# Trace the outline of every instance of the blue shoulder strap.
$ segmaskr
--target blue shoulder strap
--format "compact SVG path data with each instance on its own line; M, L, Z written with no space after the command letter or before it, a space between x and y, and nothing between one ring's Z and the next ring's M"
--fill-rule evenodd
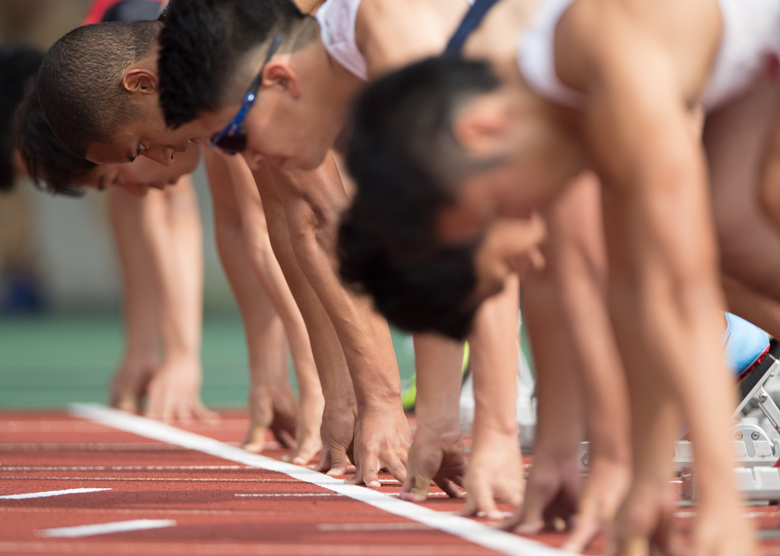
M446 47L444 53L446 55L454 55L459 56L464 45L469 36L480 24L487 13L498 0L476 0L466 14L460 25L451 38Z

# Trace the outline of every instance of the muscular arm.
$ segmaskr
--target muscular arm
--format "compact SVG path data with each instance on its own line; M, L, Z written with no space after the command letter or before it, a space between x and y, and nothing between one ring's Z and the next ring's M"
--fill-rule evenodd
M358 406L358 419L355 436L355 456L358 469L355 480L378 486L376 475L378 462L387 467L399 480L405 477L404 465L411 437L400 403L400 379L387 323L372 310L368 299L355 296L346 290L337 277L334 257L336 232L339 212L348 204L333 158L329 156L325 163L315 171L283 171L272 169L271 173L284 208L297 261L330 317L344 351Z
M708 523L701 544L710 549L728 520L740 523L736 509L739 499L732 483L733 455L729 447L730 407L733 400L719 346L723 303L718 281L713 225L709 207L706 173L701 149L691 136L686 118L685 103L669 59L615 4L599 11L598 27L582 21L584 41L566 46L581 51L589 78L585 130L604 188L603 198L605 229L610 263L609 305L621 354L626 366L632 409L634 484L621 514L623 542L633 543L654 533L655 523L641 517L656 512L656 520L670 511L664 484L672 470L669 455L659 455L674 437L680 412L697 441L695 447L703 516L717 521ZM744 543L747 529L737 525L730 540ZM696 354L696 364L691 365L691 354Z
M149 268L154 268L151 245L153 232L148 225L145 218L150 204L162 202L162 194L155 193L143 199L138 199L118 187L109 192L109 213L122 271L124 331L124 354L113 379L110 393L112 406L133 413L139 410L142 396L149 381L158 368L157 346L159 339L159 322L160 284L154 273L147 272Z
M500 517L494 501L500 500L516 508L522 500L524 485L516 416L518 353L517 345L519 298L519 279L511 276L506 282L503 292L487 300L480 308L475 317L474 328L469 336L475 400L472 453L464 485L467 490L466 514L476 514L482 512L493 518Z
M200 392L202 377L200 355L202 328L202 285L203 275L202 232L198 207L193 184L189 176L183 176L175 187L165 191L160 224L165 232L155 234L154 254L161 288L161 333L164 352L164 358L159 372L150 383L146 413L153 418L175 419L205 418L214 417L200 404Z

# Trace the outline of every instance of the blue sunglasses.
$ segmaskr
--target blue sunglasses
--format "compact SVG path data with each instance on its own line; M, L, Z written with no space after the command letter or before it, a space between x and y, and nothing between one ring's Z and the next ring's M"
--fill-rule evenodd
M281 43L281 38L277 36L273 40L267 55L257 75L250 85L240 109L236 115L226 127L211 139L210 143L212 147L217 148L228 154L233 155L244 151L247 146L247 135L243 124L246 117L254 104L257 97L257 93L262 81L263 73L266 66L272 57L277 51Z

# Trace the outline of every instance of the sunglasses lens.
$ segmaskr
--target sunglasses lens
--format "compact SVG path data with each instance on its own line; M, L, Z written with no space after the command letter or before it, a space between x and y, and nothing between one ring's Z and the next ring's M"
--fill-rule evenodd
M241 132L234 135L228 135L224 136L212 144L223 151L232 154L242 153L246 148L247 144L247 138L245 133Z

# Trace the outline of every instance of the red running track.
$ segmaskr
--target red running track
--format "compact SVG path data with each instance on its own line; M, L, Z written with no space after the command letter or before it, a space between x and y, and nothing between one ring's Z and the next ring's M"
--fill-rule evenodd
M464 556L502 554L411 518L398 516L316 484L299 481L283 473L263 469L136 434L62 413L4 413L0 413L0 554L144 554L199 554L339 555L391 555L418 556L438 554ZM195 424L186 430L234 446L241 440L249 423L245 413L223 413L221 422L213 425ZM47 538L47 531L59 528L122 522L152 520L162 528L114 532L68 538ZM762 530L764 555L780 555L780 515L775 506L745 508ZM463 501L448 499L434 486L431 499L420 506L440 512L458 512ZM39 498L9 499L2 496L70 490L62 495ZM396 495L401 485L385 474L380 493ZM533 539L554 547L563 543L563 535L545 534ZM682 527L689 523L693 510L682 507L677 515ZM278 461L285 451L269 444L266 455ZM512 548L514 554L542 554L535 548ZM601 554L600 542L588 554ZM71 492L75 489L111 489L86 492Z

